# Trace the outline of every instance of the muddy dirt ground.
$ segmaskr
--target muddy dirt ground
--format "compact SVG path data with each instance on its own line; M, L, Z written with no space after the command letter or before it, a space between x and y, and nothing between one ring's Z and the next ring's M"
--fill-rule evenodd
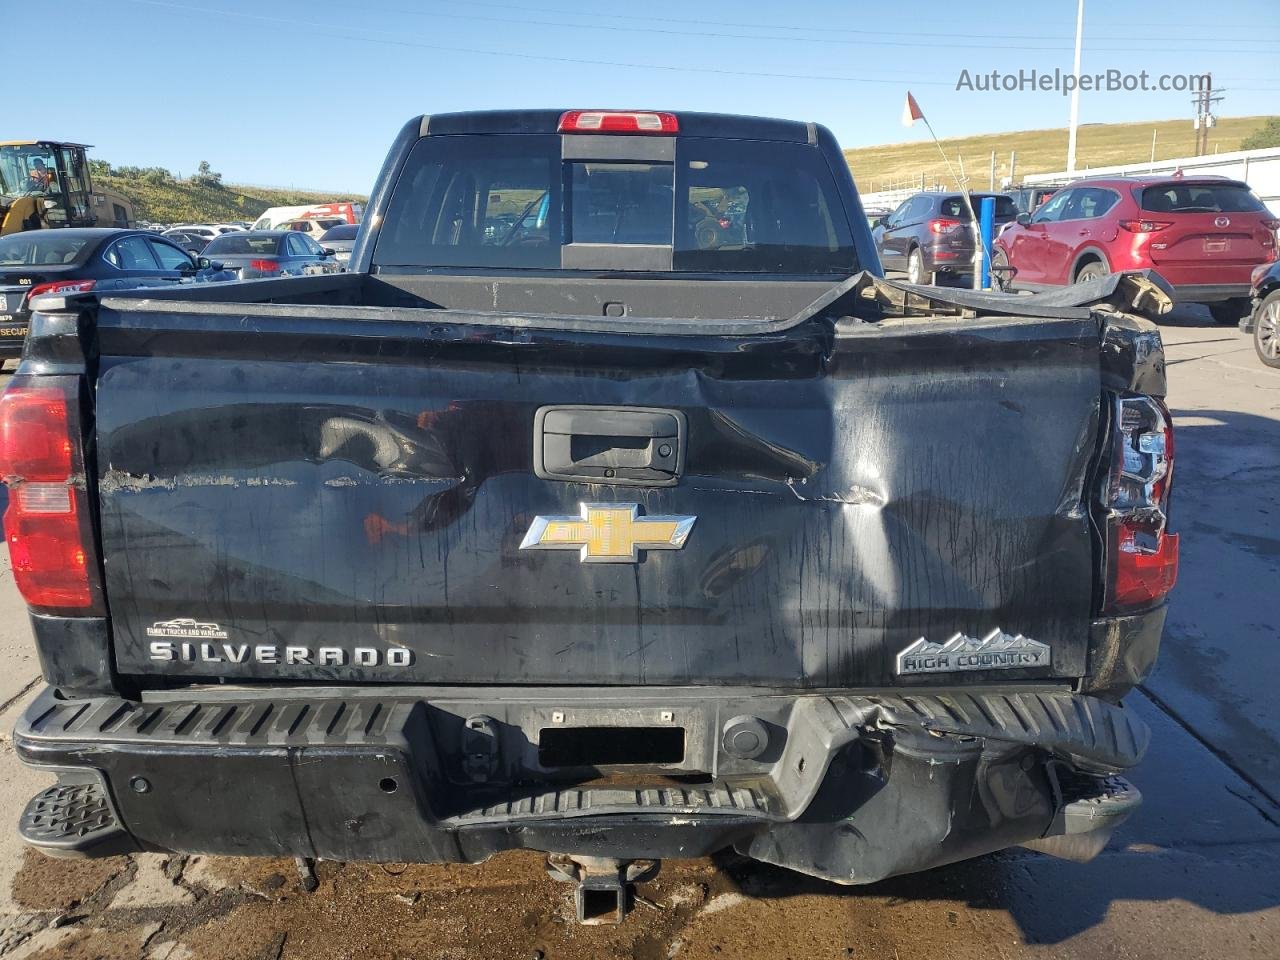
M1018 958L1280 958L1280 718L1272 691L1280 666L1275 624L1280 623L1280 501L1280 374L1260 367L1246 338L1186 309L1165 325L1173 406L1180 431L1176 522L1184 535L1182 573L1157 674L1130 701L1154 729L1153 747L1133 776L1147 802L1098 859L1084 867L1017 850L863 888L839 888L725 854L711 859L666 863L654 881L641 885L635 911L618 927L577 926L567 887L548 878L537 853L508 854L474 867L319 863L315 891L304 890L293 861L147 855L96 861L55 861L23 850L11 831L0 831L0 957L44 960L496 960L775 958L1003 960ZM38 669L5 556L0 572L0 648L9 667L0 678L0 817L13 822L28 797L47 781L14 761L7 735L16 713L33 693Z

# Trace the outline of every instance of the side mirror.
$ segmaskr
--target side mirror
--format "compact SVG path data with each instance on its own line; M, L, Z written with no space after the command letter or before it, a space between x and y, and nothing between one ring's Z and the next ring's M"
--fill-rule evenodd
M886 225L887 218L883 216L875 218L872 222L872 227L873 229L882 227Z
M1031 222L1031 213L1019 213L1016 218L1016 223L1022 226L1028 226Z
M335 248L326 247L322 248L324 256L329 257L334 256L336 252Z

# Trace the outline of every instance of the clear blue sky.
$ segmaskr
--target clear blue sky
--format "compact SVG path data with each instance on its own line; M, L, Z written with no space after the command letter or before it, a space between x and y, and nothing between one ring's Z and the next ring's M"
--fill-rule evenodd
M911 88L940 136L1066 125L1069 101L1059 93L981 93L955 90L960 71L1070 68L1076 0L857 2L794 0L785 4L729 0L594 0L590 5L569 0L270 0L55 0L26 39L8 36L10 48L29 46L38 83L19 82L6 98L0 139L38 136L94 143L92 156L119 164L158 165L187 174L204 158L229 181L367 192L388 144L404 121L419 113L511 106L625 106L754 113L823 122L849 147L926 137L899 124L905 90ZM1084 73L1114 68L1155 74L1211 71L1226 93L1221 115L1280 113L1280 24L1276 0L1086 0ZM1191 117L1189 93L1103 93L1082 94L1081 123ZM34 66L53 50L69 56Z

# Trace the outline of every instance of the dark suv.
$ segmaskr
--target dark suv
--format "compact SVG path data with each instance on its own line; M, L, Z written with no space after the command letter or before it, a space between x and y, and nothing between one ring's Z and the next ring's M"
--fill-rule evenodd
M972 276L974 245L972 222L962 193L919 193L908 199L874 227L873 235L884 269L906 270L910 283L933 283L938 274ZM1013 199L1006 194L970 193L974 211L980 211L981 198L995 197L995 228L1016 219L1018 211Z
M1028 185L1008 188L1008 192L1020 213L1034 213L1042 204L1053 196L1062 186L1061 184L1032 186Z

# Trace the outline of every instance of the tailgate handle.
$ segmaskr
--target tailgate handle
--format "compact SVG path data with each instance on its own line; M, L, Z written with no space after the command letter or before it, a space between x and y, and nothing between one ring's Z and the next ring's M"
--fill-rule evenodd
M653 408L586 406L555 406L540 408L535 415L534 462L535 474L545 479L641 485L671 485L676 483L683 470L686 432L685 416L679 411Z

